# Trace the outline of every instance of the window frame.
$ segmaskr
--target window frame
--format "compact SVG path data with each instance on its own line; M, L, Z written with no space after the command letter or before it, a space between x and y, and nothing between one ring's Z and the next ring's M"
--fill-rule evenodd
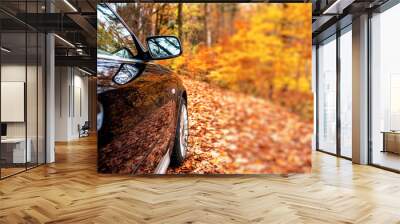
M347 32L352 32L351 25L352 27L352 22L339 29L334 33L319 41L315 44L316 46L315 60L316 66L316 104L315 108L316 112L316 137L315 135L316 143L316 151L321 152L351 161L353 159L346 156L343 156L341 152L341 126L340 111L341 113L340 106L341 103L340 98L340 84L341 78L340 80L341 75L340 60L340 40L341 36ZM326 150L320 148L320 143L319 134L320 130L319 123L320 120L319 115L319 108L320 104L319 93L320 90L319 85L320 74L319 73L319 63L318 63L320 55L318 50L321 44L321 43L325 43L331 41L336 41L336 62L335 60L336 66L336 151L333 153Z

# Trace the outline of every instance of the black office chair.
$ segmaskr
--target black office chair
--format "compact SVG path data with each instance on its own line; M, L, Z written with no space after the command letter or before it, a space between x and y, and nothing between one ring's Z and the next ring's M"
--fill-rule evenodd
M85 122L81 127L78 123L78 126L79 138L84 137L90 136L89 135L90 126L89 121L85 121Z

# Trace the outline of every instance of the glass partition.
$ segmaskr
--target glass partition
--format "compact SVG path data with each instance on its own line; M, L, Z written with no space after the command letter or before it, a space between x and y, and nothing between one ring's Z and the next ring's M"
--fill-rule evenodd
M335 35L319 45L318 50L318 95L318 149L324 151L331 153L336 153L336 37Z
M351 25L341 32L340 41L340 123L340 151L341 155L348 158L352 158L352 36Z
M1 138L0 151L0 178L4 178L11 175L21 172L45 162L45 65L45 35L24 23L15 19L12 15L23 16L25 12L32 13L36 13L43 10L44 1L32 1L27 3L27 1L1 1L0 6L6 8L11 14L5 14L0 11L0 19L10 21L9 23L0 23L0 49L1 53L0 62L0 88L1 92L0 103Z
M1 64L1 108L0 106L1 114L2 136L1 142L2 178L22 171L26 169L26 162L30 160L31 152L26 150L27 145L26 136L27 131L26 118L26 85L27 71L26 62L27 58L26 37L26 32L16 32L4 33L1 34L1 45L2 49Z
M371 133L372 147L370 157L372 163L376 165L396 170L400 170L400 94L400 65L398 55L400 51L400 47L399 43L400 37L400 33L396 28L400 19L400 5L397 5L379 14L375 14L371 19L372 39L371 60L372 58L371 87L371 114Z

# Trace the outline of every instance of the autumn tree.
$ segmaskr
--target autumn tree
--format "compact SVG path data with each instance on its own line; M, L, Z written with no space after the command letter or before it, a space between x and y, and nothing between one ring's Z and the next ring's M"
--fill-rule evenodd
M213 3L193 4L171 3L120 3L117 10L134 32L144 41L146 36L153 35L176 35L180 37L184 50L184 55L173 60L159 61L174 69L180 73L230 89L265 98L280 104L308 119L312 117L311 69L311 4L273 4L255 3L251 4L235 3Z

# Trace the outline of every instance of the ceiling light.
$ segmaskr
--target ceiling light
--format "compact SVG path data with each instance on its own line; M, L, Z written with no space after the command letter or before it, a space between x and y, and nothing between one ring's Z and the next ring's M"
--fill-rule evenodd
M75 48L75 45L74 45L70 42L60 36L56 34L54 34L55 36L56 37L63 42L73 48Z
M68 0L64 0L64 3L68 5L73 11L78 12L78 11Z
M79 55L87 55L84 51L83 49L79 48L77 48L76 51L78 54Z
M3 51L7 53L10 53L12 51L6 48L2 47L0 48L2 52Z

